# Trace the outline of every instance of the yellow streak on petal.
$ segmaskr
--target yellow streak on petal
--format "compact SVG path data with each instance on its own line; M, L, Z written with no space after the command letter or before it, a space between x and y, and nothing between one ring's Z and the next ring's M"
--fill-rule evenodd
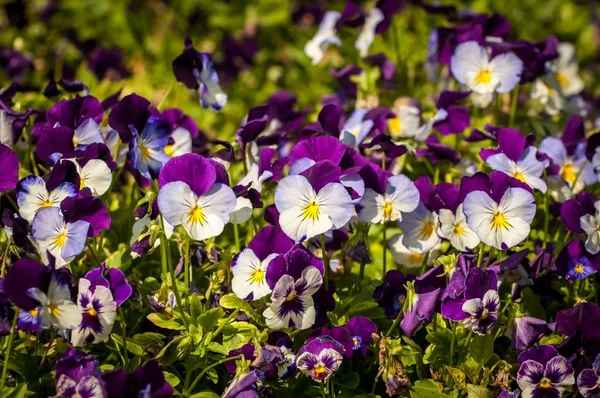
M501 229L507 229L511 227L510 223L508 221L502 212L498 211L493 215L492 224L492 228L496 230Z
M319 216L319 206L315 201L308 203L301 213L301 214L304 220L305 219L317 220Z
M491 71L488 69L482 69L475 78L475 82L479 84L489 84L491 81Z

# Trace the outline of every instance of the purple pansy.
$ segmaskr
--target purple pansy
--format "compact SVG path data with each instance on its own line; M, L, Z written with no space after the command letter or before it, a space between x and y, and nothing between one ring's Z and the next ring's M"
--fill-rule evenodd
M311 341L302 347L299 351L296 360L297 367L302 373L316 381L320 382L324 382L334 373L339 369L342 363L345 350L342 345L329 336L322 336Z
M561 252L556 260L556 264L559 271L566 279L571 281L584 279L596 273L600 268L600 255L597 254L593 255L589 254L585 248L584 242L577 240L571 240Z
M164 398L168 398L172 396L174 391L172 386L166 381L163 373L157 361L153 359L146 362L131 373L127 373L124 369L117 369L106 372L102 374L102 380L104 381L106 390L108 394L108 398L137 398L141 397Z
M7 146L0 144L0 194L16 188L18 180L19 163L17 155Z
M575 384L575 378L573 368L566 358L560 356L554 347L547 345L536 346L521 353L518 357L520 367L517 376L517 381L524 397L558 397L562 395L563 391Z
M56 397L105 398L107 395L98 362L93 355L85 353L73 348L68 348L61 358L57 361L55 369L55 380L57 393Z
M71 341L74 346L82 346L88 344L94 344L108 341L112 327L116 318L116 303L109 288L101 285L93 285L88 279L82 278L79 281L79 288L77 300L82 316L81 322L71 335Z
M46 183L41 177L31 175L20 180L17 186L17 203L19 207L19 214L26 220L31 223L35 215L40 209L50 207L59 207L62 201L68 197L76 197L78 192L77 188L74 184L67 182L62 183L55 187L51 188Z
M536 343L546 334L554 330L556 324L549 324L544 320L529 316L515 318L512 339L512 348L519 351L524 350Z
M408 282L407 293L408 293L404 316L400 324L401 328L408 337L412 337L419 328L428 324L432 321L436 310L439 310L440 298L445 286L445 282L443 266L440 265L429 270L422 275L416 278L414 282Z
M600 397L600 355L598 355L594 361L591 369L589 368L585 369L581 372L577 378L577 386L581 394L585 398L596 398Z
M371 319L361 316L355 316L348 321L344 326L344 327L350 334L352 345L352 350L349 352L346 348L346 354L350 357L352 356L352 352L357 351L361 352L362 355L365 355L371 342L373 341L373 334L377 332L377 327Z
M90 281L91 287L102 286L109 288L116 303L117 307L123 304L126 300L130 298L133 292L133 289L127 281L125 274L119 268L107 268L105 264L100 266L89 271L85 274L84 278Z
M395 319L400 311L401 311L407 298L406 283L414 278L414 276L406 276L401 272L396 270L392 270L387 272L384 278L383 284L377 287L372 295L378 302L380 306L384 307L385 315L391 319Z

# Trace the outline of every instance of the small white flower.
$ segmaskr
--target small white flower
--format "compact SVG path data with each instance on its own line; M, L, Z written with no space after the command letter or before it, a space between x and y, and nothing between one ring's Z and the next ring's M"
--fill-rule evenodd
M438 215L430 210L421 202L416 209L412 212L405 214L399 224L400 227L404 233L402 240L403 245L412 251L419 253L424 253L432 249L439 244L440 239L436 232L438 228Z
M471 229L466 222L466 218L463 212L463 206L461 203L454 214L450 209L440 209L439 214L440 228L439 232L442 237L448 239L453 247L458 250L463 252L469 249L473 249L480 243L480 239Z
M235 258L232 267L233 278L232 281L232 289L236 296L242 299L247 299L252 293L252 300L257 300L267 295L271 292L266 280L266 275L267 267L273 258L277 257L277 254L271 254L261 262L251 248L246 248Z
M384 20L384 16L382 12L379 8L374 7L370 9L369 13L365 19L365 21L361 31L356 41L355 46L359 53L362 58L365 58L368 54L369 48L374 40L375 36L375 30L378 24Z
M585 243L585 247L587 251L591 254L597 254L600 250L600 201L596 201L594 205L596 211L595 215L586 214L580 217L580 225L587 235L587 239Z
M320 25L316 34L304 47L304 51L309 58L311 58L313 66L314 65L318 64L322 59L329 44L341 45L341 41L336 35L336 30L335 26L341 15L339 12L331 11L327 11L324 15Z

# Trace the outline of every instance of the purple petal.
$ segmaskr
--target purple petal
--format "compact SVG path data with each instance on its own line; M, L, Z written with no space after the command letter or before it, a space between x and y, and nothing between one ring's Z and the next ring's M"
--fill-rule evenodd
M17 155L7 146L0 144L0 193L7 192L5 191L15 189L18 181L19 164Z

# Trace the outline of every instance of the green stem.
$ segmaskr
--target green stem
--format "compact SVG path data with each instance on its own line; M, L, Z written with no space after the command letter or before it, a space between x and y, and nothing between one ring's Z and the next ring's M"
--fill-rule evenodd
M0 263L1 267L0 268L0 277L4 278L6 270L6 259L8 255L8 252L10 248L12 241L12 237L8 239L6 243L6 247Z
M514 121L516 114L517 104L518 106L519 90L520 88L518 84L514 89L512 95L511 102L511 106L509 120L509 127L511 127L514 125Z
M389 329L386 334L386 337L389 337L396 327L402 318L403 316L403 309L401 309L398 314L393 323Z
M127 341L127 337L126 322L125 318L124 313L121 307L117 309L119 313L122 332L123 352L124 367L126 371L128 368L128 358L127 345L126 347Z
M192 383L189 389L189 391L193 391L194 388L197 384L207 372L217 366L226 362L234 360L242 359L244 358L243 354L241 354L236 356L232 357L225 358L212 364L204 369L196 378Z
M88 241L88 247L89 249L96 266L99 267L101 263L97 253L92 244L91 241Z
M164 262L166 262L168 270L171 280L172 288L175 295L177 308L180 313L185 326L186 330L189 330L189 324L184 310L182 307L182 303L181 296L178 289L174 271L173 266L170 260L170 255L167 255L168 245L168 241L165 234L164 235L164 230L160 237L161 241L161 256Z
M8 339L8 345L6 350L5 355L0 384L0 391L4 391L5 384L7 377L8 365L10 361L10 357L12 352L12 348L18 317L19 312L15 311L12 325Z
M175 83L173 82L169 87L167 91L163 97L160 102L157 106L157 109L160 110L164 102L167 98L171 92L173 88Z
M382 258L383 266L383 277L385 277L387 270L387 233L385 220L383 224L382 240L383 254Z
M486 246L482 243L481 242L478 255L477 264L477 268L480 268L482 264L484 248Z
M188 311L190 310L189 303L189 296L190 274L190 245L191 237L187 236L185 244L184 268L185 276L184 275L185 287L186 307Z
M320 235L320 240L322 256L323 261L325 270L324 271L324 277L325 291L328 291L329 286L328 281L329 283L329 259L327 255L325 241L325 235L324 233Z
M450 365L452 365L453 364L454 350L456 335L456 323L452 322L452 333L450 347Z
M51 348L55 338L55 333L54 329L51 329L50 342L44 352L41 359L40 364L38 368L38 371L42 369L43 363L44 363Z
M325 386L325 382L321 382L320 384L321 388L321 394L322 398L326 398Z
M224 328L224 327L228 325L231 320L235 319L240 310L240 308L236 308L228 317L222 325L214 332L213 337L213 338L219 335Z
M235 243L235 247L237 252L240 252L241 249L239 237L239 225L237 224L233 224L234 233Z

